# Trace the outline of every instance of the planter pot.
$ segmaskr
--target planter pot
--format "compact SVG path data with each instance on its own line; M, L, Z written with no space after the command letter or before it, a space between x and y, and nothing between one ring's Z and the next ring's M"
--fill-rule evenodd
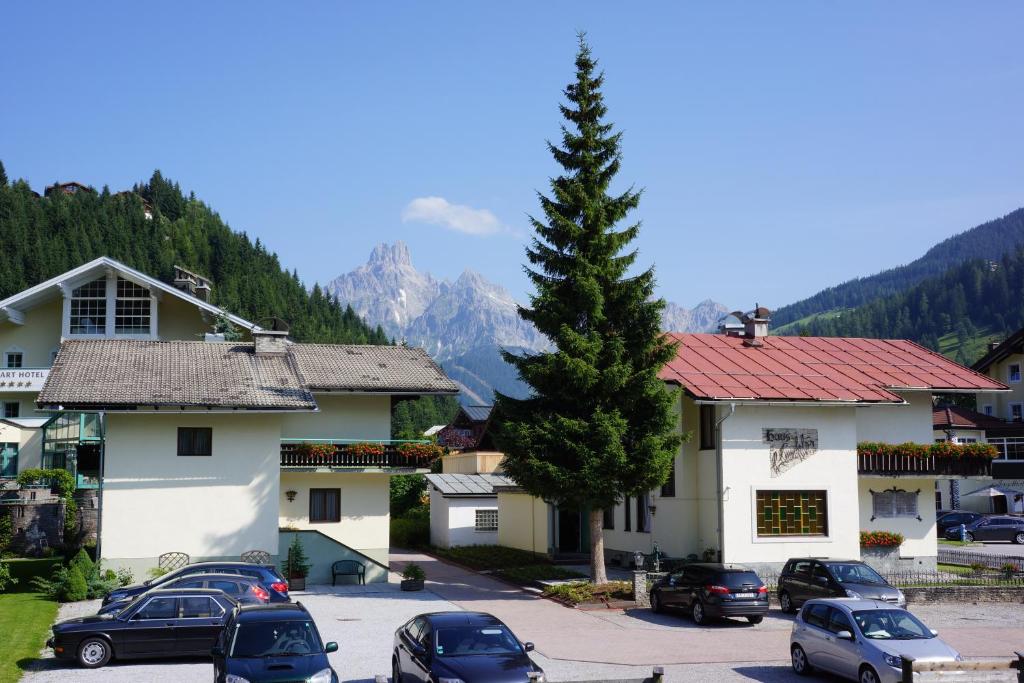
M289 591L304 591L306 587L306 577L301 577L299 578L291 578L288 580L289 586Z
M423 590L424 586L424 579L403 579L401 582L401 591L416 591Z

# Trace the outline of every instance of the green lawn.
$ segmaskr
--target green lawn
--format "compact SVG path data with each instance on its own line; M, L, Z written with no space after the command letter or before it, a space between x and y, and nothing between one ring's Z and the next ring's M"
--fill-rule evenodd
M57 603L31 593L0 594L0 631L3 635L4 654L0 659L0 683L14 683L20 679L25 665L37 657L48 636L49 630L55 618L58 607Z
M972 542L959 541L943 539L938 539L938 544L942 545L961 546L973 546L976 545Z

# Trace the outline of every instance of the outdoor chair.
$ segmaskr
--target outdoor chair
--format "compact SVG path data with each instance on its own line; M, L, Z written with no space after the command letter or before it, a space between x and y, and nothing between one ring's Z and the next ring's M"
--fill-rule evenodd
M357 576L359 584L365 584L365 567L362 563L352 560L340 560L334 562L332 566L332 586L336 585L336 580L338 576Z
M271 556L270 552L259 550L250 550L241 554L240 559L243 562L259 565L266 565L270 564Z
M171 571L190 564L190 556L182 552L169 552L160 555L158 559L158 568Z

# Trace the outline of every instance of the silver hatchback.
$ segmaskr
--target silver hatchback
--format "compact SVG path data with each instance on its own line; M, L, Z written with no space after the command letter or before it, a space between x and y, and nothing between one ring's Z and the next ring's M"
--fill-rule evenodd
M957 651L937 637L937 633L927 627L910 612L882 601L835 598L811 600L804 604L793 624L790 647L792 667L797 674L806 675L816 668L862 683L901 683L901 654L922 661L958 661L962 659Z

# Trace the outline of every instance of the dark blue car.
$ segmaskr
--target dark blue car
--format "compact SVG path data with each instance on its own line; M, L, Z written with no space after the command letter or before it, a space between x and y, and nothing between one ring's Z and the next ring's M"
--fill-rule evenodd
M521 683L528 680L528 674L532 672L539 674L538 681L544 681L543 670L532 661L527 653L533 650L533 643L521 643L502 621L490 614L467 612L439 612L419 615L400 627L395 633L392 666L394 683L435 683L446 680L460 680L464 683Z
M268 593L269 602L289 602L288 584L273 565L260 565L237 561L217 561L213 562L203 562L186 565L161 576L138 584L115 589L105 596L102 605L107 605L113 602L123 602L134 598L155 588L162 588L172 582L185 576L200 574L233 574L255 578Z
M259 606L241 606L230 616L217 643L212 649L215 681L219 683L234 683L240 681L252 683L301 681L307 683L338 683L338 677L326 655L339 650L336 642L323 643L312 617L301 603L276 603Z

